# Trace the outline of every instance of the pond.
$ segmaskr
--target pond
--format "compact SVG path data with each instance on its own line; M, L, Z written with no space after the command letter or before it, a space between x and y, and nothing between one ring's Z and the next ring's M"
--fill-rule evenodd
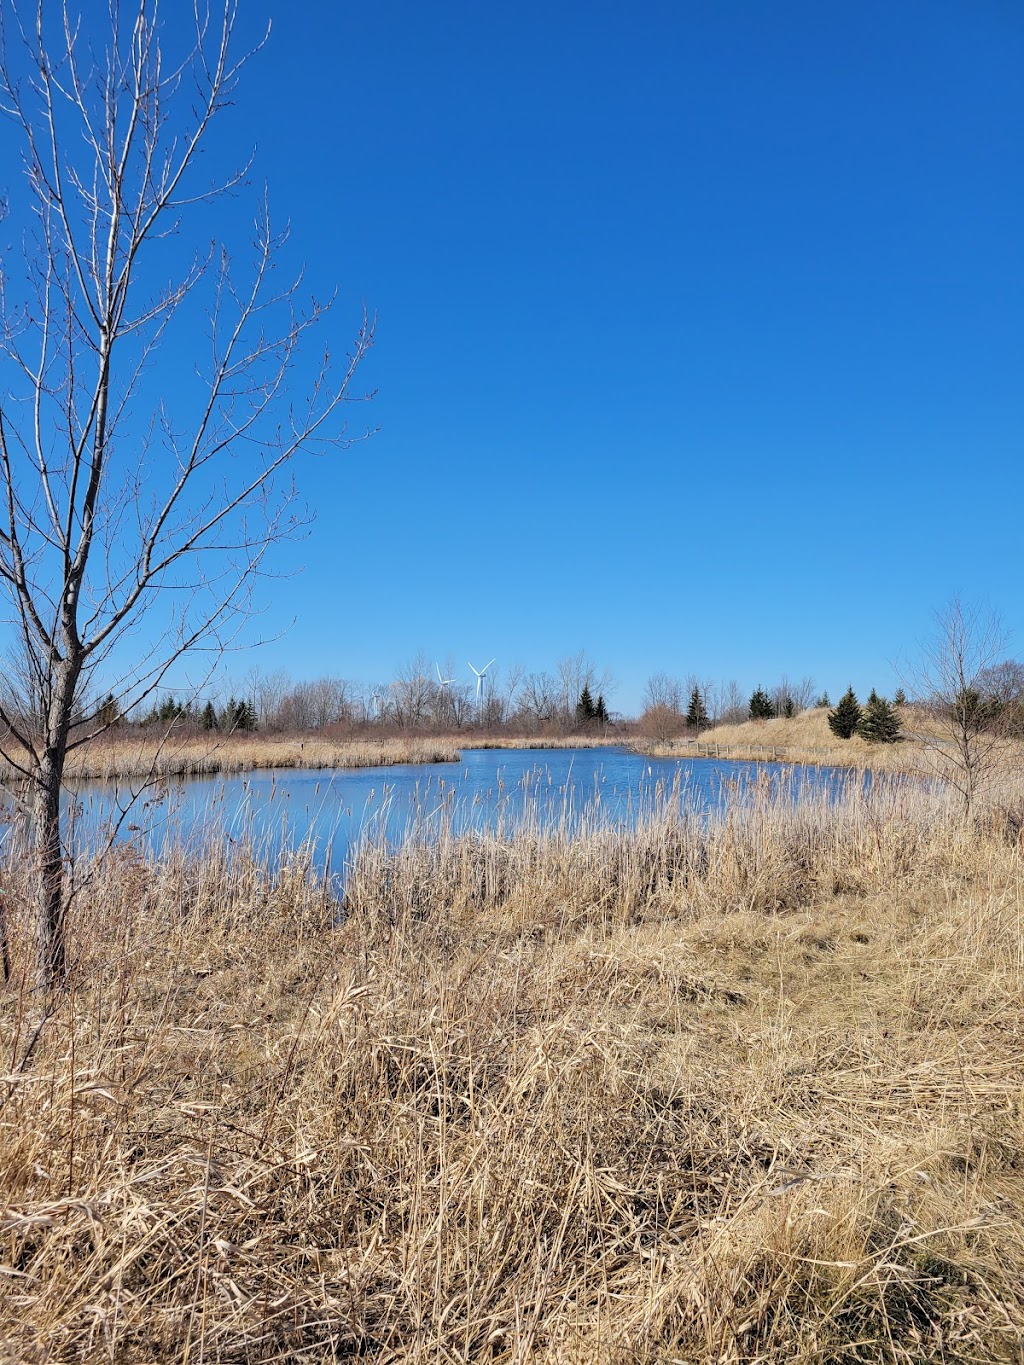
M73 839L79 853L94 847L116 826L116 839L133 841L149 855L172 843L200 844L210 840L252 840L272 863L286 850L310 843L316 864L339 882L360 839L383 839L394 845L409 837L429 838L442 826L459 832L488 831L509 836L522 827L574 830L595 824L626 827L672 803L680 809L714 811L730 796L766 782L796 801L811 792L835 797L852 777L846 770L709 759L649 758L621 747L551 750L466 750L460 763L392 766L357 770L275 770L170 782L132 802L129 788L98 784L83 786L74 799Z

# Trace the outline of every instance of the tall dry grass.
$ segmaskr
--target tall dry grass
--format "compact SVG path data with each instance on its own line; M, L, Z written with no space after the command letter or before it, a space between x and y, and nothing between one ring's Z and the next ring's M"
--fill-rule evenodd
M652 808L636 830L529 826L513 839L440 828L396 851L364 843L338 907L301 853L276 871L242 848L145 865L128 849L105 858L72 920L73 984L47 1017L21 985L26 926L16 867L6 875L15 975L3 998L0 1096L0 1334L7 1361L316 1361L357 1358L394 1362L944 1362L1020 1361L1024 1318L1024 1107L1020 1078L1024 991L1021 848L1012 810L967 828L941 795L917 786L882 783L793 807L765 785L709 822Z
M460 747L447 737L416 737L336 741L313 736L299 737L254 736L249 734L148 737L114 733L72 752L67 760L66 779L111 781L127 778L187 778L265 769L335 769L450 762L459 761ZM12 775L0 766L0 778Z
M697 738L685 736L662 742L640 739L631 742L638 751L662 757L688 757L712 755L726 759L745 760L771 759L787 763L803 763L925 776L947 777L956 759L950 736L924 708L909 706L900 709L904 735L896 744L873 744L856 735L845 741L838 738L829 730L827 708L812 708L790 718L784 717L717 726ZM1020 772L1024 766L1024 749L1019 741L1008 740L1001 742L992 757L1002 765Z
M389 735L379 738L335 738L314 734L297 736L193 734L158 737L115 731L69 754L66 777L71 781L95 780L188 778L268 769L359 769L367 767L458 762L464 749L481 748L539 749L584 748L620 743L618 738L605 735L536 736L440 735ZM0 759L0 779L14 779L14 771Z

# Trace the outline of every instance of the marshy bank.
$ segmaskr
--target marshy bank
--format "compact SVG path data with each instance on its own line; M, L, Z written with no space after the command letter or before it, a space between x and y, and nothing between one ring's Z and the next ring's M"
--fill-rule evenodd
M5 874L14 973L0 1009L5 1074L0 1080L0 1338L7 1361L311 1360L659 1362L1020 1361L1024 1321L1024 1120L1020 1075L1024 1012L1021 849L1011 822L996 817L968 826L941 793L879 782L797 805L766 788L707 823L653 810L635 829L523 832L511 841L481 832L392 849L368 841L351 869L343 909L301 854L276 866L237 849L143 861L127 847L104 858L72 911L73 980L45 1021L21 984L28 960L26 911L17 867Z
M717 725L698 736L687 734L640 734L630 742L635 749L649 756L683 760L695 758L824 766L882 773L895 773L928 779L955 776L958 760L952 729L925 708L907 705L899 708L903 731L896 743L873 743L856 734L844 741L833 734L828 726L828 709L816 706L792 716ZM976 748L985 750L987 766L1000 775L1010 773L1019 785L1024 771L1024 742L1013 736L986 735L974 741Z
M617 737L597 735L539 736L498 736L474 733L332 737L315 731L294 735L266 735L243 732L224 734L197 732L148 735L115 729L70 753L65 774L68 781L168 780L277 769L363 769L372 767L459 762L463 750L486 749L536 750L585 749L621 743ZM12 782L17 775L0 761L0 777Z
M115 829L118 842L131 842L143 859L158 859L184 845L198 858L209 848L240 845L258 850L268 865L304 845L317 872L326 870L341 886L356 846L365 840L389 849L481 833L516 846L550 836L571 840L584 833L590 841L609 829L690 816L700 819L770 788L796 802L821 790L837 794L852 778L847 772L776 765L649 758L620 747L536 751L489 747L466 750L458 764L411 764L357 769L279 769L216 774L142 785L142 800L133 800L140 787L128 781L78 784L66 803L69 842L80 858L103 847Z

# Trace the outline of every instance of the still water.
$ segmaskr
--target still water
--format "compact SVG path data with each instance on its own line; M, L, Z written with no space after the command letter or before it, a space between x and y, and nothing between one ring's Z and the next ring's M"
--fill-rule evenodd
M699 759L654 759L618 747L568 750L467 750L459 763L393 766L358 770L277 770L172 782L142 794L132 804L130 788L90 784L74 797L73 838L82 853L111 837L134 841L144 853L158 853L167 844L184 842L199 849L208 840L253 840L273 863L288 849L311 844L316 863L339 882L360 839L383 839L394 845L409 837L430 838L440 828L510 834L528 822L534 827L575 829L596 824L624 827L670 803L681 808L712 812L729 796L767 782L796 801L809 792L837 794L851 777L843 770Z

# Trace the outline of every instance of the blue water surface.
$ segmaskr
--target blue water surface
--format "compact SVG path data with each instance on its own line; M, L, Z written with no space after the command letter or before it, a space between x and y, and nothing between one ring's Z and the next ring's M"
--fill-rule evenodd
M430 839L442 827L511 835L526 822L544 829L556 824L571 831L596 824L628 828L640 818L673 807L712 812L726 799L765 782L797 801L809 792L837 794L851 777L845 770L709 759L650 758L619 747L548 750L466 750L459 763L401 765L355 770L273 770L167 782L136 797L129 785L86 784L73 796L73 837L78 853L86 853L111 837L134 842L143 854L157 854L169 844L184 842L198 851L208 841L254 842L271 864L302 844L311 848L315 864L339 882L360 839L382 839L394 845L409 837Z

